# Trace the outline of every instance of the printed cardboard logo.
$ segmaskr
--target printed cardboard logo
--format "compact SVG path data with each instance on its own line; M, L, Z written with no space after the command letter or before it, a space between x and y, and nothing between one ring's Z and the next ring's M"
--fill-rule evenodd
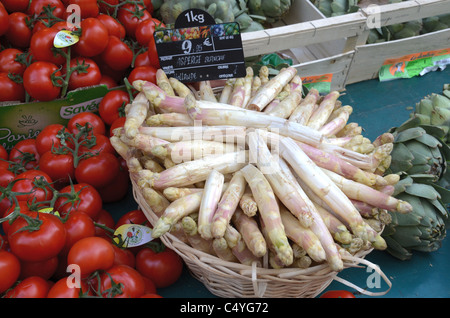
M17 127L20 128L33 126L37 124L38 122L38 121L34 119L32 115L27 115L29 116L23 115L22 114L22 119L19 119Z
M60 110L60 116L65 119L69 119L76 115L76 114L88 111L89 112L96 112L98 111L99 103L101 102L102 98L103 97L95 99L86 102L74 105L66 106L62 106Z

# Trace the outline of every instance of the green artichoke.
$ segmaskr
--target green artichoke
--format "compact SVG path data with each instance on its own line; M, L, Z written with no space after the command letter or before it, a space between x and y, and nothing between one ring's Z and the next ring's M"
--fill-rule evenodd
M395 257L401 260L407 260L412 258L413 251L430 252L438 250L442 246L442 241L446 236L446 229L448 226L449 214L445 205L449 202L450 191L444 189L430 184L418 183L410 176L403 174L403 178L399 181L393 194L396 198L404 200L410 203L413 207L413 211L407 214L394 213L390 212L392 219L390 223L386 225L382 235L386 242L387 246L386 251Z
M291 6L291 0L247 0L247 5L250 15L255 15L265 17L265 20L270 23L273 23L279 20L286 14L287 14Z
M447 173L447 162L450 158L450 150L447 144L441 141L440 137L445 133L438 127L430 126L418 126L409 128L413 122L409 121L409 125L403 125L398 128L391 129L390 131L394 136L393 149L391 153L391 163L388 169L389 173L399 173L404 172L410 175L420 175L425 174L431 176L432 183L439 180Z

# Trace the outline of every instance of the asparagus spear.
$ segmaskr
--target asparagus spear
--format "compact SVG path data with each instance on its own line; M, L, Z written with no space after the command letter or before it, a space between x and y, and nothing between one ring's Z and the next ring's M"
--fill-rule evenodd
M252 252L255 256L260 257L264 256L267 251L267 247L266 242L261 232L258 224L253 217L249 217L245 214L240 209L236 209L235 213L233 214L232 219L233 224L240 233L247 246Z
M134 138L138 132L138 129L146 119L149 109L149 103L144 94L139 93L135 98L129 107L124 126L125 135L129 138Z

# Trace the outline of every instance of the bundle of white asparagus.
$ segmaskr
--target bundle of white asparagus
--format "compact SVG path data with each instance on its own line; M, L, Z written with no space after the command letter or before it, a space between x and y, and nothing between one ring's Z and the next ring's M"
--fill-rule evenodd
M274 268L291 267L304 267L326 262L334 272L343 270L345 257L362 250L387 248L380 234L384 225L390 221L388 211L407 213L412 209L410 204L392 197L393 186L398 182L398 175L383 175L389 165L393 139L390 133L383 134L372 142L361 135L363 129L357 124L348 121L353 108L339 102L340 93L334 90L322 97L315 88L302 96L302 81L295 68L290 67L282 70L275 76L269 79L267 69L263 66L257 75L248 67L246 77L227 80L219 91L212 88L209 81L201 82L196 89L167 76L162 70L158 70L156 84L137 80L132 84L139 93L126 108L126 121L124 127L115 130L111 142L119 154L127 161L131 177L158 219L153 226L153 237L159 237L169 232L190 246L225 260Z

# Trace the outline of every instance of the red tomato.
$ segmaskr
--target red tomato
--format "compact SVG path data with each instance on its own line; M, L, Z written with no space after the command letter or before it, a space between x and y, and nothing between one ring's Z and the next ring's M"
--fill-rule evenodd
M122 225L127 224L136 224L148 226L150 224L147 218L144 213L141 209L136 209L127 212L120 217L115 226L116 229Z
M60 124L50 124L42 129L42 130L35 138L36 142L36 146L37 150L40 155L44 154L46 152L51 150L53 145L57 150L61 145L61 139L56 136L61 132L70 132L64 125Z
M103 209L101 209L96 218L95 221L98 224L100 224L112 230L114 230L115 222L114 218L112 216L107 210ZM104 237L105 238L109 239L113 235L110 232L97 226L96 227L96 236Z
M135 37L135 33L136 29L140 22L147 20L152 18L151 13L142 6L136 3L128 3L122 6L121 6L118 12L117 19L125 26L127 36L133 38Z
M149 42L151 37L153 37L154 31L157 26L156 22L152 19L148 19L139 23L136 28L135 33L135 37L137 41L140 45L144 47L148 45Z
M107 14L99 14L97 17L98 20L103 23L108 30L108 34L116 36L120 39L121 39L125 38L126 34L126 32L124 26L117 20L113 17Z
M349 291L343 290L331 290L323 293L320 297L321 298L356 298L354 294Z
M91 112L84 112L77 114L71 118L67 124L67 129L73 134L75 135L80 132L76 125L86 126L84 125L89 124L93 128L92 133L96 135L99 134L105 134L106 130L105 124L99 115L97 115Z
M12 101L25 102L25 91L24 87L22 83L20 83L20 78L14 79L13 74L9 74L5 72L0 72L0 102Z
M96 154L101 152L105 152L113 154L117 153L116 152L110 141L110 139L106 136L102 134L97 134L93 136L88 136L87 139L91 139L95 137L95 144L91 147L90 148L84 145L81 145L79 149L79 155L86 153Z
M90 294L89 290L89 286L82 280L80 280L80 287L69 286L67 279L69 278L65 277L58 280L50 289L48 293L47 298L79 298L84 295L88 295Z
M56 17L62 19L64 18L65 10L64 4L59 0L31 0L30 4L29 4L27 13L31 16L35 15L39 15L44 13L44 8L48 6L49 6L53 9L52 14Z
M140 250L136 256L136 269L142 275L152 280L157 288L161 288L170 286L178 280L182 273L183 268L183 264L182 260L178 254L169 248L165 248L162 252L156 252L149 248L144 248Z
M93 219L96 219L98 215L102 209L102 203L100 195L96 189L92 185L84 183L76 183L78 184L69 185L58 191L65 196L59 196L54 205L55 210L59 212L61 216L65 217L69 213L73 211L81 211L85 213Z
M8 240L12 252L20 259L26 261L42 261L54 257L61 251L64 246L66 237L66 231L62 222L57 216L48 213L34 212L28 212L27 215L33 218L35 221L40 220L39 228L30 232L30 231L20 230L29 225L23 216L20 216L14 220L9 229L8 234Z
M141 274L131 267L124 265L114 265L101 275L101 287L100 289L103 296L109 298L137 298L143 295L145 290L145 284L142 278ZM120 289L118 290L112 288L112 280L116 284L120 284Z
M25 89L30 96L36 100L41 101L50 101L56 99L59 95L61 91L61 87L56 85L61 82L54 78L56 77L60 77L61 73L56 65L52 63L43 61L39 61L31 64L24 72L23 81Z
M115 179L109 184L105 186L98 189L103 202L106 203L110 203L119 201L126 197L130 185L129 172L121 168L120 169Z
M70 250L67 257L68 264L74 264L79 265L81 277L86 277L97 270L107 270L113 265L115 253L112 244L103 238L93 236L91 237L83 238L75 243Z
M9 155L6 149L3 145L0 144L0 159L8 160L8 157Z
M103 121L108 125L112 125L113 122L120 117L125 117L125 106L130 103L130 98L128 93L122 90L113 90L105 94L101 101L99 105L99 114Z
M103 74L102 73L102 77L100 81L99 85L106 85L107 88L110 89L114 88L118 86L118 84L116 80L110 76Z
M6 168L0 168L0 186L2 187L6 187L13 181L15 177L15 173ZM6 162L5 160L4 162Z
M66 230L66 240L65 245L61 253L67 254L72 246L78 241L83 238L95 236L95 228L94 221L86 213L79 211L72 211L66 221L65 220L64 226Z
M43 186L44 182L48 184L52 183L50 176L44 172L39 170L28 170L17 175L14 181L15 182L12 188L12 192L22 192L27 194L16 195L17 200L22 201L27 201L30 203L34 201L37 202L41 202L50 200L53 196L53 192L49 186ZM40 187L35 186L37 183L42 184Z
M50 151L48 151L42 155L39 162L39 168L41 171L46 172L55 183L53 185L56 189L60 189L70 183L70 181L75 179L74 159L72 153L62 154L57 154Z
M74 51L80 56L89 57L97 56L104 51L108 44L108 37L109 35L108 30L102 22L96 18L89 17L81 21L81 24L80 24L82 32L78 42L73 46Z
M9 13L10 12L25 12L27 9L30 1L28 0L1 0L2 3Z
M14 254L4 250L0 250L0 293L4 292L8 289L15 283L18 278L20 274L20 262L18 258Z
M81 18L84 19L90 17L97 17L99 13L99 7L97 3L97 0L70 0L68 4L74 4L79 6L81 11Z
M66 62L66 58L59 52L67 50L65 49L59 49L55 48L53 42L55 37L59 30L52 28L43 28L33 34L30 41L30 51L35 61L43 61L52 63L59 66L64 64Z
M18 206L20 210L20 213L25 213L29 211L30 211L27 201L17 201L18 205L16 205L16 203L11 204L6 208L4 214L3 212L3 217L5 217L13 213L16 206ZM7 235L9 231L10 226L10 222L8 221L4 221L6 222L2 222L2 227L5 234ZM9 201L7 198L5 199Z
M21 272L18 280L22 280L28 277L37 276L41 277L46 280L50 279L56 271L58 264L58 257L56 256L49 259L43 261L31 262L21 261Z
M142 276L144 280L145 286L145 294L156 294L157 290L155 285L153 281L148 278L144 276Z
M106 186L115 180L120 168L118 160L115 155L108 153L99 153L98 155L81 160L78 165L75 169L75 176L77 181L81 183L87 183L98 189Z
M156 74L157 70L155 67L151 66L141 66L133 68L128 77L129 82L132 83L136 80L142 80L151 82L156 84Z
M99 3L100 12L103 13L113 14L115 8L113 7L119 4L119 0L104 0Z
M117 245L113 244L114 250L115 250L115 254L114 265L125 265L129 266L133 268L135 267L135 256L129 249L125 248L118 247Z
M98 66L92 59L88 58L77 57L70 60L70 69L75 69L71 74L69 81L69 90L73 90L78 88L90 86L94 86L99 84L101 79L101 74L100 70Z
M124 42L119 38L115 36L111 35L109 38L108 44L103 52L102 51L101 57L107 66L116 71L121 71L125 70L130 67L134 57L132 49Z
M6 9L2 3L0 1L0 36L6 34L9 28L9 20L8 13Z
M0 52L0 72L12 73L14 74L23 75L26 68L26 65L20 62L20 56L25 53L21 50L14 48L6 48Z
M118 128L120 128L124 126L126 119L126 117L120 117L113 122L110 127L110 137L114 135L113 131Z
M48 281L38 276L31 276L23 280L17 285L12 289L7 292L4 297L7 298L46 298L50 287Z
M148 52L150 63L153 66L158 69L160 68L160 65L159 58L154 37L151 37L149 42L148 45Z
M144 51L136 56L134 63L134 67L145 66L151 66L149 56L147 51Z
M16 48L26 49L29 47L32 35L33 35L32 29L30 27L27 23L29 17L26 13L22 12L12 12L9 16L10 26L7 33L5 35L6 38L11 45Z
M18 142L12 148L9 153L9 161L19 163L23 163L25 169L29 170L37 167L39 163L40 157L37 148L36 140L31 138L32 139L25 139Z

